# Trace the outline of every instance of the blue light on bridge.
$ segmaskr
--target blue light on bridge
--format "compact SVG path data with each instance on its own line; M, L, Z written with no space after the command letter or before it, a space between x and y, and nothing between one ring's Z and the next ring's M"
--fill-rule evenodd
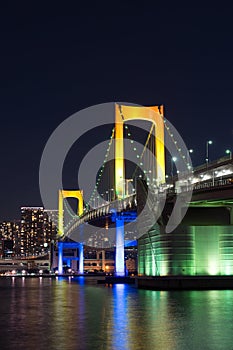
M125 240L124 242L124 246L127 247L133 247L137 246L137 240Z

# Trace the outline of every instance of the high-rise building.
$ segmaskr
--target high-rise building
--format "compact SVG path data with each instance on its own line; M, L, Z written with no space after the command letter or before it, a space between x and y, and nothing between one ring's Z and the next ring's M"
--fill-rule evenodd
M21 256L35 256L45 254L49 251L51 241L56 240L56 226L52 222L50 217L44 209L43 207L21 207L21 223L20 244Z
M16 221L12 222L13 221L2 221L4 222L0 222L0 258L18 256L20 255L20 223Z
M52 209L44 209L44 212L47 213L48 217L48 221L49 221L51 227L50 227L52 234L56 236L57 232L58 222L58 210Z

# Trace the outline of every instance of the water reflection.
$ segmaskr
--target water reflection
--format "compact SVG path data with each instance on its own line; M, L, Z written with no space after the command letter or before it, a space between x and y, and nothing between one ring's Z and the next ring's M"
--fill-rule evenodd
M113 289L113 296L111 310L112 310L111 317L109 320L109 331L108 333L109 345L111 349L130 349L129 340L129 322L128 318L129 314L128 313L128 299L125 292L126 286L123 284L116 284Z
M5 278L0 280L1 303L0 308L0 327L1 331L0 344L1 350L8 349L46 349L53 350L80 349L84 350L95 349L118 349L122 350L161 349L177 350L196 349L232 349L232 330L233 318L231 310L233 291L201 291L171 292L147 291L139 290L127 285L97 286L95 280L80 278L39 279L35 278Z

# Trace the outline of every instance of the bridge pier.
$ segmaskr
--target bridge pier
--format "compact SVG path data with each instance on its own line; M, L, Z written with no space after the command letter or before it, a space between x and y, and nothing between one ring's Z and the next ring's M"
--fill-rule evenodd
M80 243L79 246L79 274L83 274L84 272L84 255L83 248L83 244Z
M230 216L230 225L233 225L233 206L229 206L229 208L230 214L229 212Z
M63 250L64 248L69 249L78 249L79 251L79 258L65 258L69 267L71 267L71 260L78 260L79 262L79 270L78 268L79 274L83 274L84 272L84 252L83 245L82 243L74 242L58 242L58 274L61 275L64 273L63 266L63 262L64 254Z
M98 251L97 253L97 257L98 261L100 258L100 254L102 254L102 259L101 257L102 263L102 270L106 271L105 270L105 250L100 250L102 251Z
M58 242L58 272L59 274L63 274L63 242Z
M119 215L116 219L116 247L115 266L115 270L116 276L125 276L124 256L124 218L120 218Z

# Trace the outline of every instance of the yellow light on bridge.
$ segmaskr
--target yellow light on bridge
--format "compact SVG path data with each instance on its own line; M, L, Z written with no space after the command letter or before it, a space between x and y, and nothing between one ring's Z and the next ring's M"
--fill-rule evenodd
M83 191L81 190L59 190L59 194L58 213L58 232L59 236L63 236L64 232L64 219L63 204L63 200L66 198L76 198L78 201L77 215L79 215L79 216L83 214Z
M125 169L124 168L124 146L123 125L125 121L132 120L146 120L152 122L155 126L155 148L156 170L155 168L157 178L159 183L165 183L165 162L164 139L164 127L163 110L163 106L153 106L149 107L135 106L122 105L116 104L115 107L115 184L116 192L119 198L123 198L125 194L124 183L122 180L124 180Z

